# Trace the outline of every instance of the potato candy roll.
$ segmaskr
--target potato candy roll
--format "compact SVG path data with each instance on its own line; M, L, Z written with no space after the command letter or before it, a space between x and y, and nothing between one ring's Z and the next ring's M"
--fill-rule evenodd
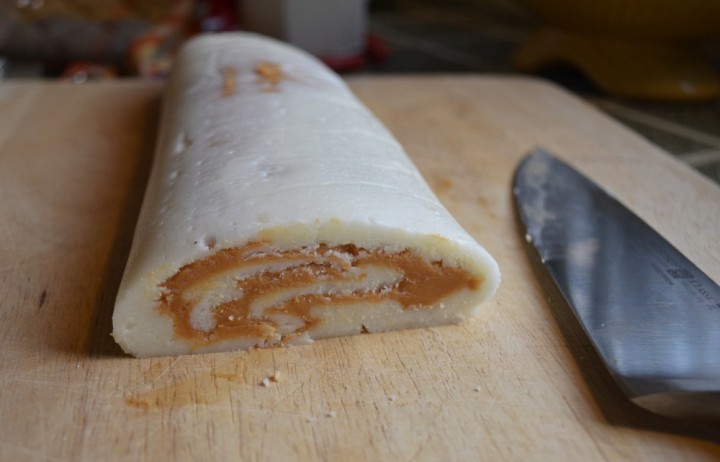
M456 323L475 315L479 304L493 295L501 277L493 258L464 231L437 199L394 137L354 96L340 78L313 57L286 44L252 34L234 33L202 36L187 43L178 56L165 91L158 146L113 316L113 336L126 352L139 357L234 350L308 343L320 338Z

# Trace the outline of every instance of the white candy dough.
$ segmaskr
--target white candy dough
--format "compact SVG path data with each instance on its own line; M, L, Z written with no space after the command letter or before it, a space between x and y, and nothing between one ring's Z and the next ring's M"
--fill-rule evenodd
M501 278L494 259L464 231L437 199L394 137L352 94L340 78L313 57L290 46L257 35L234 33L202 36L187 43L177 58L166 92L155 159L113 316L114 338L125 351L139 357L232 350L309 342L319 338L459 322L475 314L480 303L492 296ZM405 276L401 268L361 259L368 254L391 256L405 252L441 268L456 269L479 283L455 291L427 306L407 306L383 295L397 293ZM215 335L220 305L238 307L250 294L249 283L263 274L282 280L286 277L300 278L304 270L309 281L255 294L246 315L262 325L262 333L238 330L236 334ZM166 282L195 262L211 259L224 249L245 249L240 263L189 285L181 292L172 293ZM178 334L178 320L159 308L164 299L188 305L188 323L198 334L192 338ZM299 300L330 300L335 296L338 302L320 304L310 309L314 323L308 328L307 320L281 307ZM344 274L334 277L320 272L319 268ZM236 314L229 314L227 322L237 322Z

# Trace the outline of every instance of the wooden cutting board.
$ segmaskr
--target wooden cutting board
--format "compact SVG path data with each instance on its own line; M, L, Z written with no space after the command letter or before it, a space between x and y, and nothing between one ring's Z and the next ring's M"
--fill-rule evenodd
M645 218L716 281L720 280L720 189L644 140L553 85L530 79L479 77L362 77L349 80L352 87L400 139L437 194L459 221L497 258L505 277L501 289L479 317L462 325L321 341L309 346L239 353L138 360L123 355L110 336L112 310L149 169L157 126L161 86L151 82L127 82L78 85L34 82L0 84L0 428L0 460L131 460L525 460L716 460L720 455L719 433L657 417L634 407L623 398L558 302L548 302L549 290L526 250L511 204L511 177L518 160L534 145L541 144L578 166ZM262 380L277 373L279 380L263 387Z

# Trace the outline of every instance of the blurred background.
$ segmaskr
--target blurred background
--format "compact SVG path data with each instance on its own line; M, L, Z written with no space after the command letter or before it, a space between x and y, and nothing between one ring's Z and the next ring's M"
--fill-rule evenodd
M554 81L674 155L714 181L720 182L720 1L711 0L453 0L0 0L0 79L36 78L65 79L80 84L96 80L131 78L162 79L168 75L177 48L195 34L249 29L288 41L315 54L344 76L371 73L478 73L534 75Z

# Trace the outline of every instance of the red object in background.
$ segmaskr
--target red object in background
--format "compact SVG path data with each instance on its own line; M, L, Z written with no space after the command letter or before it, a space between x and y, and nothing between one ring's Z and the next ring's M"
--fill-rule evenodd
M233 0L196 0L196 12L201 32L214 32L233 31L239 29L239 23L238 14Z
M320 57L324 63L337 72L347 72L359 70L364 67L369 63L383 63L389 53L389 48L385 42L379 38L369 34L367 40L366 48L364 53L356 56L338 58L334 57L332 58Z
M73 76L77 80L111 77L105 70L121 75L162 76L167 74L175 50L186 37L191 19L195 0L65 0L22 2L0 0L0 55L11 61L39 63L41 74L47 76Z

